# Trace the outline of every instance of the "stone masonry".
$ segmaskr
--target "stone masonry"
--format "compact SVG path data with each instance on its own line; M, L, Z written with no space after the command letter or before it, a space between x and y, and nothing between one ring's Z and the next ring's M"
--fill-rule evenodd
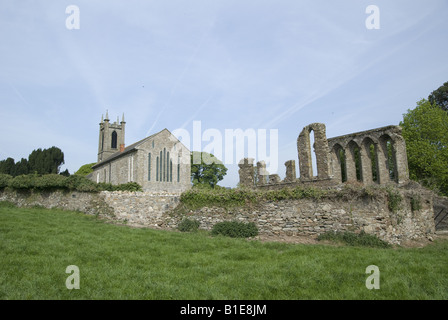
M225 209L217 207L206 207L181 213L174 210L180 202L180 193L152 192L111 192L89 193L56 191L44 193L38 192L24 192L0 191L0 201L8 200L22 207L42 206L48 208L56 208L80 211L122 223L149 227L175 230L184 217L200 221L200 229L210 230L217 222L233 220L256 223L260 234L275 235L304 235L315 236L328 231L349 231L356 232L363 231L374 234L386 241L399 244L403 241L430 237L435 231L432 195L424 190L408 190L400 188L403 200L397 211L391 211L388 207L387 194L383 193L373 197L360 194L344 198L303 199L261 202L252 207L239 207L231 209ZM418 194L420 205L418 209L412 208L412 200Z
M409 181L409 176L405 141L401 134L401 128L397 126L389 126L327 139L325 125L321 123L313 123L303 128L297 139L297 144L300 176L296 177L294 160L285 161L286 173L285 179L281 180L276 174L266 174L261 176L260 172L265 171L264 161L257 162L257 170L253 169L253 159L242 159L240 167L240 185L253 188L260 188L277 189L283 187L292 187L296 185L312 185L325 187L338 185L347 182L358 182L365 185L374 184L379 184L383 185L393 183L401 185ZM312 159L312 152L315 153L317 172L313 172ZM314 146L310 142L310 134L314 132ZM258 180L252 176L256 171L258 175ZM269 176L269 182L264 178Z

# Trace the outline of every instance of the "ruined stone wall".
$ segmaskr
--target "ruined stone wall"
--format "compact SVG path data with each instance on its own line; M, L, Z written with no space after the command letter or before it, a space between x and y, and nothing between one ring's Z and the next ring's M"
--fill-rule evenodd
M156 192L101 192L105 203L112 208L115 214L115 220L128 222L134 224L138 224L151 227L158 227L166 225L166 221L169 217L168 212L176 207L180 201L180 193Z
M379 184L386 184L392 182L403 184L409 180L409 176L406 149L405 141L401 134L402 129L398 126L389 126L332 138L328 139L333 179L341 183L344 179L341 175L341 155L345 157L346 181L350 182L355 181L360 181L366 184L376 183ZM360 157L357 168L356 156Z
M402 130L400 126L389 126L327 139L325 125L321 123L313 123L303 128L297 139L297 145L300 177L296 177L295 160L290 160L285 162L286 177L282 181L278 174L269 174L263 161L258 161L256 169L253 164L254 160L245 158L240 161L240 185L253 188L273 189L284 187L302 185L310 185L326 187L333 186L347 182L359 182L365 185L374 184L383 184L395 183L402 185L409 181L409 176L405 141L401 134ZM312 160L312 152L316 158L316 172L313 171ZM314 134L314 143L311 147L310 134Z
M299 135L297 142L298 156L299 160L300 178L302 180L311 180L315 176L319 179L327 179L330 175L330 165L328 144L326 136L326 129L324 124L320 123L314 123L305 127ZM311 154L312 152L310 142L310 134L312 130L314 133L314 145L312 146L316 156L317 174L314 174L312 166L312 158Z
M116 191L112 192L104 191L97 193L52 191L54 192L38 192L28 191L24 192L10 191L0 192L0 201L9 201L14 203L20 207L29 207L38 206L50 209L55 208L74 211L80 211L87 214L96 215L112 220L148 226L156 226L163 223L166 218L164 214L178 205L180 197L180 193L155 192L134 192Z
M399 244L404 241L429 237L435 233L432 195L419 193L420 208L412 210L411 199L415 199L415 191L400 190L402 200L399 207L396 211L390 210L388 203L387 195L371 197L367 195L342 198L323 198L318 200L308 199L272 201L265 201L253 207L241 207L230 209L226 209L215 207L206 207L188 212L186 217L200 221L200 228L209 230L218 222L235 220L255 223L259 230L260 234L272 235L303 236L316 236L328 231L345 231L358 232L363 231L370 234L375 234L380 238L391 243ZM177 217L172 217L166 224L174 227L184 215Z
M261 234L276 235L308 235L313 236L329 231L363 231L376 235L382 239L392 243L400 243L404 240L426 238L435 232L432 194L406 189L400 190L403 199L398 210L392 211L388 206L387 195L371 197L367 195L345 198L323 198L319 200L308 199L273 201L264 201L252 207L241 207L230 209L207 207L182 213L173 210L180 202L180 193L125 192L103 192L97 193L63 192L59 191L43 193L25 192L0 192L0 201L11 201L22 207L42 206L48 208L57 208L80 211L116 221L155 228L176 229L180 221L186 217L200 221L200 228L210 230L217 222L234 220L255 223ZM411 199L418 195L419 208L412 208Z

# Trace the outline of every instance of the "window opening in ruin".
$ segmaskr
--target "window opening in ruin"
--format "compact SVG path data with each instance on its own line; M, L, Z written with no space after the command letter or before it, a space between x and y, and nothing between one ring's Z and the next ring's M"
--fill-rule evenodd
M378 165L376 149L374 144L372 142L369 146L370 157L371 163L372 181L378 183L378 168L377 163Z
M361 166L362 165L361 160L360 151L358 147L356 145L353 150L353 154L355 163L356 177L357 181L362 181L362 177Z
M393 144L390 138L386 142L387 160L387 164L389 175L390 180L395 181L396 179L396 174L395 167L396 169L395 162L394 151Z
M315 134L314 130L310 130L310 136L309 134L310 140L310 145L311 169L311 177L319 176L318 175L317 164L317 160L315 146Z
M341 180L342 182L346 182L347 180L346 161L346 156L345 152L341 147L337 153L340 166L341 174Z

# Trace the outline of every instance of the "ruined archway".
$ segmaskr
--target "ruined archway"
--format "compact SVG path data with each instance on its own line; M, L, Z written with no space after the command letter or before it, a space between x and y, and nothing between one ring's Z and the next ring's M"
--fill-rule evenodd
M367 184L374 183L379 183L378 174L378 166L377 147L378 143L375 143L371 137L367 137L363 140L361 148L362 152L361 151L362 160L363 168L362 166L363 174L363 182Z
M330 170L329 151L328 142L326 136L326 132L325 125L321 123L314 123L305 127L299 135L297 142L300 175L300 179L305 180L311 180L313 176L312 162L310 136L312 130L314 133L314 144L313 148L315 153L317 170L317 179L325 179L329 178Z
M361 171L362 165L361 158L360 149L359 145L352 139L348 144L345 150L346 158L347 177L347 181L363 181L362 174L362 169Z
M398 178L397 169L396 153L395 149L394 142L388 134L384 134L380 137L379 141L381 152L381 161L380 165L382 170L381 175L384 184L390 181L394 181L397 182L397 176Z
M335 179L340 182L346 182L347 180L346 167L346 157L344 148L339 144L335 144L332 149L331 155L332 165L332 172L334 179Z

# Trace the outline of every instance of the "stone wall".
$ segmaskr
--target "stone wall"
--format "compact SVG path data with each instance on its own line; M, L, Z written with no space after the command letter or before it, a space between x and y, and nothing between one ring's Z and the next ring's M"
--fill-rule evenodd
M400 243L407 240L429 237L435 232L433 198L431 193L420 190L399 188L402 200L397 211L389 209L387 194L381 193L374 196L366 194L340 197L334 196L317 200L309 199L273 201L265 201L256 205L227 209L215 207L192 210L174 210L180 202L180 193L130 192L105 192L95 193L63 192L59 191L45 193L23 192L10 192L4 191L0 193L0 201L5 200L11 201L22 207L31 206L42 206L48 208L59 208L79 211L134 225L138 224L154 228L176 229L180 221L186 217L200 221L200 228L210 230L216 222L236 220L255 223L261 234L276 235L304 235L315 236L328 231L351 231L356 232L365 231L391 243ZM418 199L418 207L412 205L412 199Z
M186 217L200 221L200 228L210 230L216 222L236 220L255 223L261 234L276 235L303 235L316 236L327 231L348 231L357 232L364 231L370 234L374 234L385 241L398 244L404 241L429 237L435 233L432 196L419 194L419 209L414 211L411 207L411 199L415 198L415 191L401 190L402 200L398 210L394 212L389 209L387 195L371 197L367 195L359 197L341 199L333 198L314 200L310 199L288 200L265 202L251 208L242 208L226 209L214 207L210 208L206 207L187 212ZM176 222L173 217L168 225L174 226Z
M313 123L303 128L297 139L298 163L300 176L296 177L295 160L285 161L286 173L285 179L281 180L277 174L269 174L263 161L258 161L254 168L254 159L242 159L239 164L240 185L245 187L271 189L279 187L297 185L314 185L324 187L334 186L344 183L360 182L365 185L386 185L392 183L403 185L409 181L409 176L405 141L402 135L402 129L398 126L388 126L327 139L325 123ZM312 159L313 152L316 160L316 172L313 172ZM314 134L314 142L311 146L311 134Z
M102 192L103 199L114 211L116 220L128 222L134 224L139 224L152 227L160 227L166 225L166 221L169 216L168 212L176 207L180 201L180 193L156 192Z
M105 218L117 221L154 227L164 224L165 214L168 211L176 207L179 203L180 193L152 192L129 192L115 191L113 192L103 191L99 193L67 192L60 191L46 192L34 192L4 191L0 193L0 201L9 201L14 203L20 207L31 207L38 206L48 208L57 208L66 210L79 211L93 215L98 215Z

